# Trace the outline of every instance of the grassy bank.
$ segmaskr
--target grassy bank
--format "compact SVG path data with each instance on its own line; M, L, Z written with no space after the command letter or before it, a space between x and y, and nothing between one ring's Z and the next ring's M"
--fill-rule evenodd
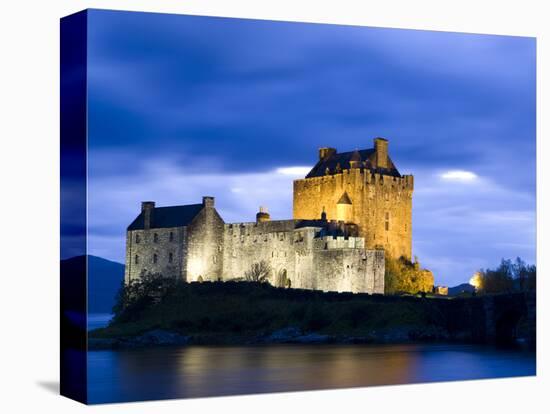
M90 338L122 338L136 336L155 329L167 330L213 343L245 342L291 326L305 333L312 332L333 337L355 337L375 340L394 335L410 335L413 331L419 335L446 336L446 319L440 308L440 303L446 299L402 298L362 294L338 293L326 293L314 291L275 288L267 284L240 282L177 284L163 293L161 298L152 299L134 308L132 312L122 312L110 326L90 332Z

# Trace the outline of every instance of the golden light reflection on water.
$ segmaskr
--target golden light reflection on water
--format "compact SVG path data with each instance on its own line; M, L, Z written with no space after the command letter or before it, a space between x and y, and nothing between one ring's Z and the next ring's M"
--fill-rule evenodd
M535 375L535 355L518 352L505 352L484 347L449 345L410 345L336 345L308 346L284 345L249 347L224 347L196 346L176 348L158 348L116 351L96 351L88 353L89 394L91 402L106 402L245 394L272 392L296 391L414 383L422 382L530 375Z
M175 362L180 376L179 385L188 390L193 390L197 392L213 386L219 390L231 393L234 388L255 390L255 392L321 389L372 385L405 383L409 382L409 373L415 361L415 353L409 348L395 346L389 350L367 349L355 346L344 347L318 346L274 346L268 347L231 348L225 347L215 348L191 347L178 355Z

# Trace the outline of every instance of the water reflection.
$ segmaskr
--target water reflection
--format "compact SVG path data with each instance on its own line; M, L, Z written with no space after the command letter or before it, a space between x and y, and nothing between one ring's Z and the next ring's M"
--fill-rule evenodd
M473 346L443 345L386 345L282 346L260 347L203 347L205 346L115 351L91 351L88 358L89 394L91 403L227 395L367 386L531 375L535 374L535 354Z

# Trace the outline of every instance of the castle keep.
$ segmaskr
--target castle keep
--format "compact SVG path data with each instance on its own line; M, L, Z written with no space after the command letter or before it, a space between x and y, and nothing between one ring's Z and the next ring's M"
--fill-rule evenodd
M384 293L384 255L411 257L411 225L413 176L401 176L388 155L388 141L377 137L373 149L341 153L332 148L320 148L318 162L305 178L294 182L293 220L272 220L266 210L261 207L254 222L225 223L217 211L213 197L203 197L202 203L182 206L156 207L154 202L143 202L141 212L127 229L125 283L149 273L188 281L243 280L255 265L262 263L268 267L268 280L273 286L346 292Z
M388 154L388 141L382 138L375 138L373 149L339 153L333 148L320 148L319 153L319 160L305 179L294 180L294 192L293 215L294 219L312 219L318 217L324 212L328 220L334 220L357 224L360 236L364 238L366 249L382 248L393 258L405 257L411 260L412 252L412 209L413 175L401 176Z

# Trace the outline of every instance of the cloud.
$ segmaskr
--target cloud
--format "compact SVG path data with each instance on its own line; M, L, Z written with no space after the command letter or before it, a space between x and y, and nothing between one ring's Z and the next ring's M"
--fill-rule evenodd
M297 166L299 167L284 167L278 168L277 167L276 172L283 175L287 175L297 177L303 177L308 174L312 167L301 167Z
M470 171L458 170L452 170L440 174L440 177L444 180L455 181L466 182L470 182L475 180L479 177L476 174Z
M440 174L434 174L430 169L418 169L415 174L415 190L413 198L413 249L423 265L432 270L438 283L452 286L468 280L472 273L480 268L495 267L502 258L512 258L519 256L531 263L535 262L536 240L536 198L528 191L517 191L506 186L507 182L499 182L492 179L479 177L462 185L463 181L441 179Z
M175 163L169 159L156 159L141 163L136 163L133 176L118 176L100 175L89 180L89 252L116 261L122 261L124 257L125 239L125 229L139 213L140 203L144 200L153 200L159 206L190 204L200 203L203 195L214 196L217 209L226 222L253 222L260 206L267 206L273 219L292 219L292 184L298 170L282 167L267 172L247 173L235 173L216 171L207 173L190 170ZM95 158L93 153L89 161L93 168ZM102 151L102 159L105 163L106 154Z
M267 205L273 218L290 218L292 206L292 179L305 175L317 161L317 147L332 146L341 151L372 147L372 137L383 136L389 139L389 153L400 172L416 176L413 206L414 249L424 263L435 270L438 281L452 285L465 281L477 267L494 266L501 257L521 256L528 261L535 261L535 112L535 40L531 38L308 24L94 10L90 13L88 58L89 124L90 245L100 255L122 261L124 228L138 212L140 200L153 199L161 205L196 203L206 194L215 196L218 208L227 222L253 219L259 205Z

